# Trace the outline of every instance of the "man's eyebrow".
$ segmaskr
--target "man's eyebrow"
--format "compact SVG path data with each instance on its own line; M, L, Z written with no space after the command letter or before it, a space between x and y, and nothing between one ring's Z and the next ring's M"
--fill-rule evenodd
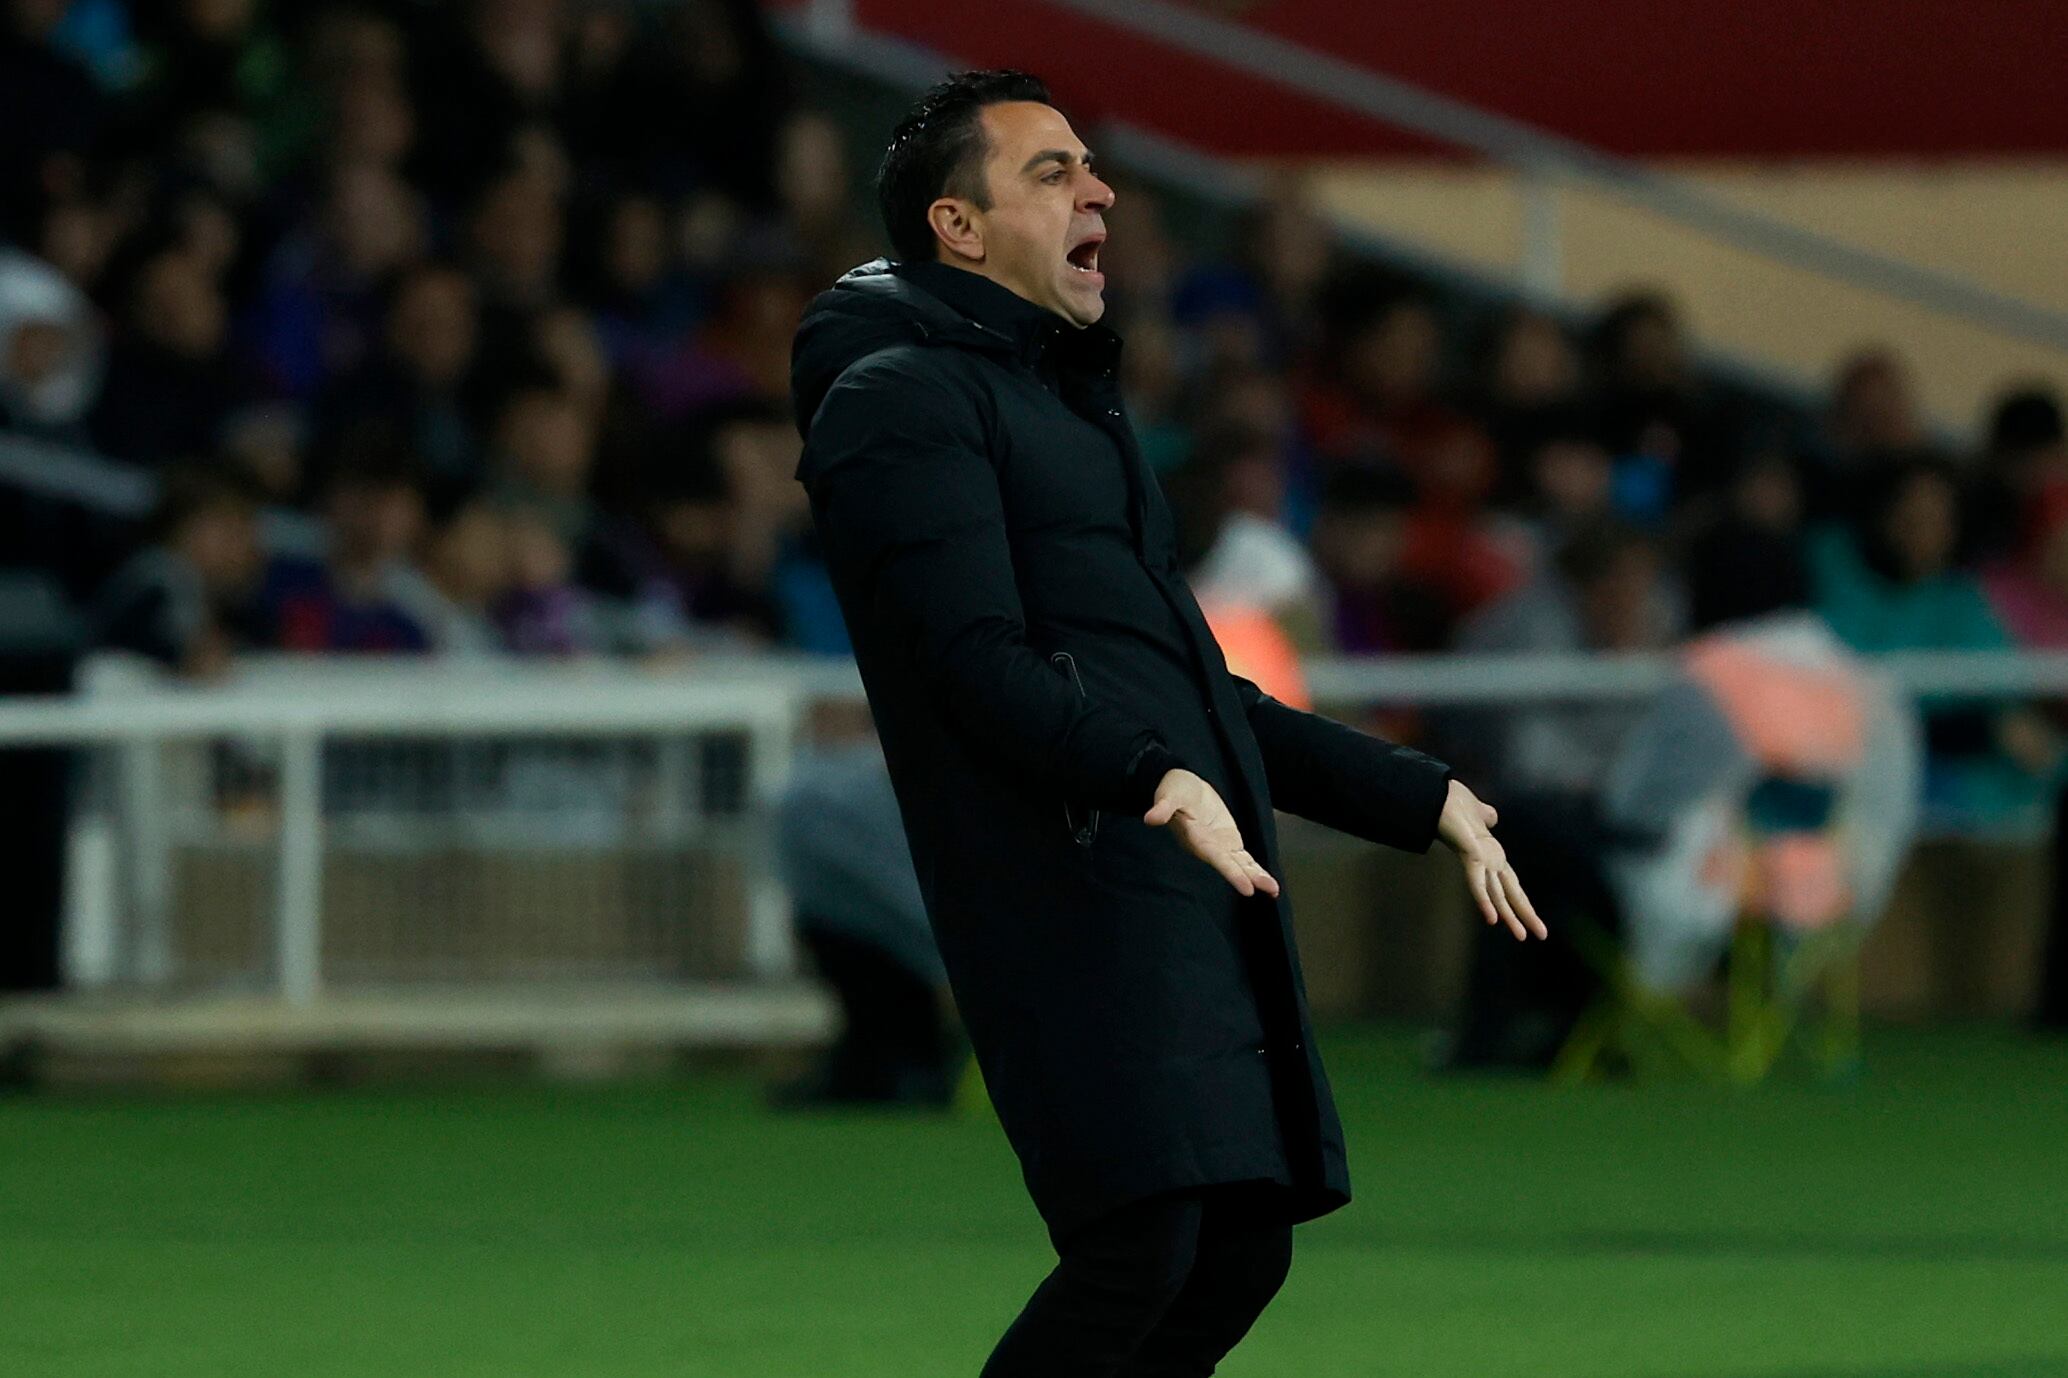
M1066 150L1051 149L1038 152L1023 165L1022 173L1030 171L1046 161L1054 161L1067 166L1074 161L1073 156ZM1082 161L1088 170L1091 166L1095 156L1087 149L1082 156Z

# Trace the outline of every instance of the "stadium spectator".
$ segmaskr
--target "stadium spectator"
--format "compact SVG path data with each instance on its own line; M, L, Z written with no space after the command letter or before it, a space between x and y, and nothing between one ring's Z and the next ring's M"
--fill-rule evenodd
M88 69L56 46L52 36L67 8L66 0L5 0L0 9L0 233L12 237L28 234L52 197L79 191L108 121L110 106Z
M1721 508L1700 524L1685 555L1690 631L1701 632L1715 625L1779 609L1807 606L1812 596L1804 532L1805 502L1799 466L1778 451L1767 451L1750 456L1740 463L1722 498Z
M382 347L352 372L336 377L315 407L319 429L333 435L358 419L380 419L403 436L431 479L466 482L480 477L485 467L477 425L485 389L484 372L476 360L480 335L476 287L464 271L444 263L426 263L413 268L395 284L386 308Z
M1894 350L1875 346L1855 353L1841 364L1832 383L1826 436L1831 466L1842 472L1851 470L1872 456L1917 449L1927 442L1912 369Z
M291 554L276 555L267 568L259 596L259 619L265 644L286 651L342 653L422 652L429 644L424 628L408 615L395 596L393 579L420 542L424 495L407 453L377 424L368 424L351 438L340 467L331 475L323 506L329 547L321 559Z
M21 251L0 247L0 429L47 440L78 444L86 440L83 419L97 392L104 346L99 323L87 298L53 266Z
M1981 580L1997 618L2022 647L2050 651L2068 650L2068 476L2052 478L2031 495L2021 547L2015 557L1995 562L1982 571ZM2035 755L2034 763L2047 769L2054 782L2051 872L2049 882L2047 947L2041 974L2037 1019L2042 1028L2068 1029L2068 792L2062 777L2058 745L2049 754ZM2053 742L2060 742L2063 714L2057 703L2046 720ZM2046 740L2030 732L2036 746Z
M2068 478L2068 439L2057 394L2042 386L2022 386L2005 393L1992 408L1972 496L1971 526L1975 550L1980 556L2002 558L2014 555L2025 540L2039 494L2048 486Z
M1273 439L1245 426L1231 425L1201 438L1191 459L1169 479L1170 501L1177 526L1178 556L1197 599L1209 616L1222 606L1256 609L1271 614L1298 646L1315 647L1324 644L1326 593L1321 573L1308 549L1282 524L1283 480Z
M1551 317L1531 308L1517 308L1502 317L1487 348L1478 414L1498 453L1502 470L1496 496L1506 502L1525 502L1532 489L1531 460L1546 443L1555 438L1595 440L1581 404L1578 358L1564 329Z
M124 309L110 353L106 375L89 426L98 448L117 458L153 465L214 452L227 416L248 395L227 349L227 305L205 265L186 249L170 246L145 251L119 289Z
M1817 609L1841 638L1862 652L2005 649L2013 643L1976 578L1957 564L1961 525L1959 473L1949 461L1929 454L1868 459L1859 507L1850 522L1812 534L1809 556ZM2047 768L2050 736L2028 708L2005 708L1988 697L1941 693L1920 698L1927 734L1926 827L1996 827L2031 811L2038 798L2032 771Z
M564 534L558 512L542 503L505 497L503 511L508 540L509 584L494 604L493 615L504 643L517 655L554 658L583 656L618 649L607 613L594 596L575 581L575 552Z
M1598 316L1590 340L1600 440L1617 464L1618 508L1650 519L1662 513L1671 502L1707 491L1721 478L1719 466L1731 447L1718 409L1704 393L1694 373L1681 317L1669 297L1641 290L1616 299Z
M436 655L468 659L498 656L505 648L495 617L496 608L514 586L512 540L506 515L483 488L449 485L434 489L426 496L423 535L416 561L398 566L387 585L401 612L423 632L427 650Z
M1612 700L1453 712L1439 720L1444 747L1498 782L1504 847L1517 865L1532 864L1532 897L1552 932L1550 944L1529 963L1478 935L1464 1004L1444 1057L1451 1068L1548 1067L1600 983L1573 940L1581 924L1614 933L1621 923L1601 866L1611 835L1599 812L1599 790L1615 752L1646 708L1641 700ZM1574 531L1535 581L1482 611L1459 631L1458 645L1479 652L1631 652L1666 648L1682 633L1678 600L1668 586L1661 547L1639 528L1611 517Z
M332 173L314 224L292 233L272 255L247 329L251 350L266 382L277 394L301 400L312 396L326 379L350 374L379 348L385 291L391 281L423 256L428 232L419 198L395 174L369 162L343 165Z
M1578 529L1615 512L1614 465L1606 450L1597 441L1591 428L1576 425L1547 429L1522 451L1521 460L1526 481L1520 504L1534 544L1539 552L1555 551Z
M1202 371L1210 373L1225 368L1285 368L1323 347L1322 286L1336 265L1333 238L1304 185L1294 174L1272 176L1257 204L1241 218L1233 261L1206 263L1179 273L1171 296L1174 320L1200 342ZM1116 258L1125 266L1127 249L1116 246Z
M1387 468L1346 467L1331 475L1323 495L1314 533L1314 550L1329 586L1331 647L1342 653L1359 654L1428 648L1441 642L1445 615L1437 593L1410 581L1401 569L1415 493L1405 479Z
M217 470L174 470L167 474L156 509L147 524L147 544L110 579L89 612L89 639L94 646L145 655L184 677L207 678L227 670L233 652L251 646L249 600L263 566L254 496L239 479Z
M1438 395L1444 354L1441 323L1430 301L1411 293L1382 295L1382 285L1353 280L1335 300L1319 369L1301 391L1301 412L1307 436L1321 454L1333 463L1395 462L1427 492L1427 471L1440 466L1441 454L1455 444L1460 427L1469 424Z

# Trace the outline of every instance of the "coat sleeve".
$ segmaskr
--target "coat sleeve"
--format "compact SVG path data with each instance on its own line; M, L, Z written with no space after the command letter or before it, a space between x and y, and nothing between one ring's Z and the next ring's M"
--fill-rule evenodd
M1452 772L1446 764L1418 751L1363 732L1325 716L1296 709L1268 695L1251 680L1235 674L1235 686L1264 761L1274 807L1356 837L1419 854L1435 840Z
M834 385L813 420L805 461L800 467L829 564L878 632L890 637L889 653L903 657L964 751L1035 788L1058 789L1103 809L1145 811L1164 772L1181 764L1154 727L1110 705L1086 698L1069 677L1029 643L999 489L976 404L922 371L864 364Z

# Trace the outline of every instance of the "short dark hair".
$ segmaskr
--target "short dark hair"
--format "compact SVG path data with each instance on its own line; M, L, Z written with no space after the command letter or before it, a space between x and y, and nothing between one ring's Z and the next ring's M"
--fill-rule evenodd
M875 176L878 205L894 258L906 262L932 261L936 256L934 236L927 210L942 195L959 196L987 210L992 202L982 167L987 151L980 118L984 106L1023 101L1054 105L1048 87L1038 78L1016 69L957 72L930 89L896 126Z

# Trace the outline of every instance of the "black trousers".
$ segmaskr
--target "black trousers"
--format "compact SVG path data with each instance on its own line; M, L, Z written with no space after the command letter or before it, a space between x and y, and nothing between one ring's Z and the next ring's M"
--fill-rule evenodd
M1247 1332L1288 1275L1292 1250L1291 1229L1270 1185L1245 1183L1156 1196L1132 1203L1057 1241L1060 1259L999 1343L980 1378L1186 1378L1213 1374L1219 1361Z

